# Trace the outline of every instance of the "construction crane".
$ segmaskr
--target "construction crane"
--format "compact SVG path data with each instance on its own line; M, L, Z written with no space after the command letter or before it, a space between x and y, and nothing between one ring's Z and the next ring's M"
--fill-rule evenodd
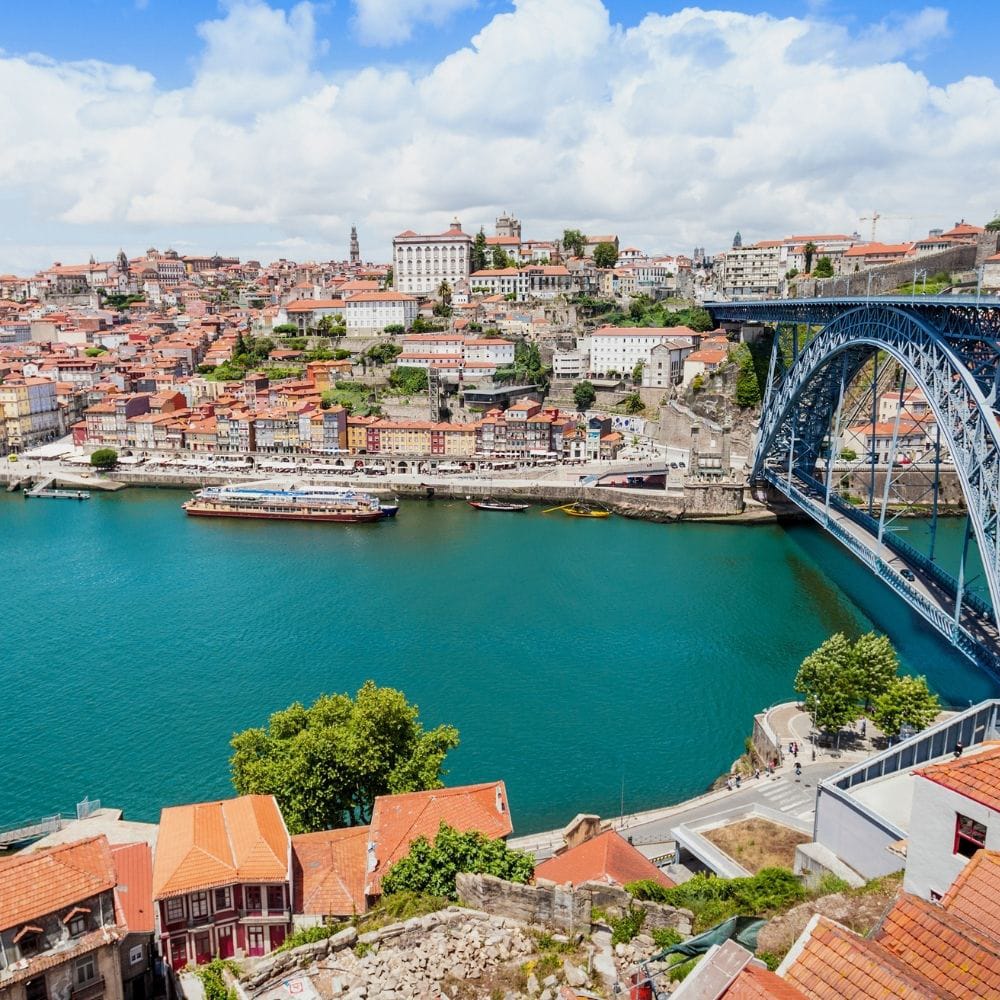
M873 244L876 240L876 234L877 224L879 220L911 221L915 219L921 219L936 218L936 216L922 215L884 215L874 210L871 215L860 217L858 220L862 222L871 221L871 235L870 240Z

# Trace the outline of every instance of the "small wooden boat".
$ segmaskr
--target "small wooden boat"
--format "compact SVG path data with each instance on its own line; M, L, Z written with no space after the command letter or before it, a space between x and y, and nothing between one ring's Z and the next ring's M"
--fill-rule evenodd
M610 511L595 505L585 503L580 500L571 504L563 505L547 509L542 513L548 513L558 511L562 512L568 516L586 518L593 518L602 519L610 517Z
M472 507L478 510L504 512L523 512L529 508L531 504L522 504L490 500L490 499L479 501L467 498L467 503Z

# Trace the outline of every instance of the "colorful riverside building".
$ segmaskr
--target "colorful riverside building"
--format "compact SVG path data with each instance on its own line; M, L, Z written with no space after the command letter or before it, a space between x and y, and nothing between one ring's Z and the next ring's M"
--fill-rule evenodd
M160 948L165 961L177 971L190 963L203 965L215 956L237 959L265 955L276 949L291 930L291 840L274 796L252 795L228 800L167 808L162 811L153 870L153 895Z

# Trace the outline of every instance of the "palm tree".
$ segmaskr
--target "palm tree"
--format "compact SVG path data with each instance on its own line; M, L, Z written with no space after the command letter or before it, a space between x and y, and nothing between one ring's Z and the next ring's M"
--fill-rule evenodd
M452 294L452 290L446 279L442 281L438 288L437 292L442 304L446 306L450 305Z
M811 273L812 267L812 259L817 250L817 246L814 242L810 241L804 245L805 265L805 273Z

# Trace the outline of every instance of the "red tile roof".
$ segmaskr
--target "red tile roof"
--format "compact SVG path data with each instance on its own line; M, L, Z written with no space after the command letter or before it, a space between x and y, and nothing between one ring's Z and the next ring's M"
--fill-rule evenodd
M962 870L942 900L941 905L946 911L978 927L996 940L1000 940L1000 907L997 902L1000 898L1000 852L980 849Z
M381 879L393 864L407 853L412 842L422 835L432 841L443 822L460 832L477 831L490 838L497 839L508 836L513 830L504 782L498 782L376 797L371 824L371 841L374 847L377 868L368 876L367 895L380 894Z
M278 883L288 880L290 841L282 816L273 796L254 795L221 801L167 808L162 810L153 871L153 898L159 899L204 889L247 881Z
M364 913L367 908L365 895L366 853L370 827L362 826L343 829L296 835L291 838L293 858L293 889L294 909L296 913L324 916L348 916L355 913Z
M990 741L983 744L987 749L945 762L924 767L914 773L952 790L994 810L1000 810L1000 742Z
M616 831L610 829L560 854L541 862L535 869L535 877L549 879L559 884L570 883L576 885L588 881L597 881L621 885L641 879L651 879L668 888L676 885Z
M805 1000L804 994L771 971L748 964L739 974L722 996L725 1000Z
M115 868L107 839L102 835L77 842L0 859L0 932L32 919L56 912L82 900L113 889L116 881Z
M939 1000L941 993L935 985L917 972L911 970L898 958L873 942L864 939L824 917L818 917L798 955L784 973L784 978L812 1000L885 1000L890 997L905 1000Z
M989 996L1000 996L1000 944L975 926L931 903L905 893L897 901L885 919L875 939L877 943L900 959L910 968L935 983L945 995L971 1000Z
M142 842L111 846L117 881L117 896L129 933L152 933L155 929L152 896L152 854L148 843Z

